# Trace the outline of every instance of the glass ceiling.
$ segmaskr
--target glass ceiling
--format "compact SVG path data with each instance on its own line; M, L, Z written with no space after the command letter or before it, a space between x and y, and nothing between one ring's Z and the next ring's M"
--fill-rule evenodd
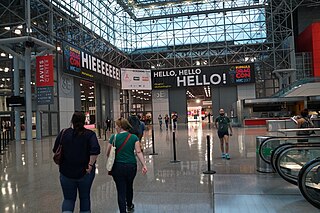
M80 17L77 19L84 25L120 49L126 52L131 52L143 49L159 50L159 48L181 45L221 42L230 42L233 44L253 43L264 42L266 35L265 12L266 0L221 0L217 1L207 0L195 1L175 0L119 0L115 1L109 0L64 0L60 2Z

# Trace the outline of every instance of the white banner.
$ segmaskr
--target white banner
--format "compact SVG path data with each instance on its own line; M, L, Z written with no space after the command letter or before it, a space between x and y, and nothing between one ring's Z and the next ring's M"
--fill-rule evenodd
M122 68L121 69L121 81L122 89L125 90L150 90L152 89L151 84L151 70L142 69Z

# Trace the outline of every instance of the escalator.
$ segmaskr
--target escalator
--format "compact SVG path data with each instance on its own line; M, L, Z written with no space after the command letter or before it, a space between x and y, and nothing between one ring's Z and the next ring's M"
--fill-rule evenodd
M298 185L301 192L305 199L313 205L318 208L320 208L320 158L317 158L310 161L302 167L302 168L299 173L298 178Z
M298 185L298 176L301 169L307 163L315 158L320 156L320 143L296 143L294 144L284 144L275 149L273 153L272 152L271 162L273 169L284 179L289 182L293 184Z
M272 165L272 167L282 178L291 183L299 186L300 191L307 201L316 207L320 209L320 137L312 136L314 137L271 137L266 139L259 148L259 155L263 160ZM268 151L262 151L268 147ZM305 141L309 141L301 143L300 141Z
M265 162L269 164L271 164L271 157L274 150L281 145L290 143L290 144L294 143L298 143L303 140L305 140L307 139L303 136L295 136L291 137L265 137L263 141L261 143L258 150L260 158ZM320 144L320 136L311 136L307 138L308 142L312 143L316 143L319 142Z

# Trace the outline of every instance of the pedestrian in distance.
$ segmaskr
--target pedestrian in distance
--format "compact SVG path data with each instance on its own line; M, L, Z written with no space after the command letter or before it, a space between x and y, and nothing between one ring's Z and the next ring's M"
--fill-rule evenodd
M110 131L111 129L111 119L108 117L107 117L105 122L106 124L106 131Z
M168 130L169 125L169 121L170 119L167 113L164 118L166 127L166 130Z
M219 112L220 115L215 119L215 126L217 129L218 130L217 133L220 140L220 147L222 155L221 154L222 158L227 158L225 159L230 160L229 147L229 136L232 136L232 129L231 125L230 120L225 114L224 109L220 109ZM230 133L229 135L228 128L230 129Z
M158 119L160 127L160 130L162 130L162 125L163 121L162 123L162 118L161 114L159 114Z
M58 134L52 151L55 153L60 143L62 144L62 160L59 165L60 179L64 199L62 205L62 212L74 212L75 204L77 197L77 193L79 193L80 205L80 212L91 212L90 190L94 179L96 166L95 165L97 157L100 153L100 148L96 134L92 131L84 127L86 118L83 112L75 112L72 117L71 122L71 127L63 130Z
M133 184L137 171L137 165L136 154L141 164L142 168L142 174L147 174L147 169L143 155L141 151L140 144L139 140L137 136L128 132L131 127L128 121L124 118L120 118L115 121L115 128L117 134L111 136L110 140L107 147L107 155L109 158L109 155L113 141L113 139L117 150L119 150L115 157L114 164L111 171L111 174L116 185L117 193L118 204L120 213L130 212L134 210L133 197Z
M177 127L177 124L178 116L176 112L174 112L172 116L173 127L175 131Z

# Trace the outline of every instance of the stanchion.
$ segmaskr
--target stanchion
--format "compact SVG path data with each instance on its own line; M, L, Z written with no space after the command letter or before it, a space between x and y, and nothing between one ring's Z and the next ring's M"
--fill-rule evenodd
M152 153L148 154L151 155L158 155L158 153L155 153L155 148L154 133L154 129L152 125Z
M1 155L5 154L1 151L4 151L4 141L2 135L2 130L0 130L0 155Z
M176 149L175 136L175 132L173 129L173 148L174 160L169 161L172 163L176 163L180 162L180 160L176 160Z
M2 148L4 148L1 150L6 151L7 150L6 145L6 135L5 131L3 132L2 133L2 137L3 135L2 140L2 146L3 144Z
M205 174L215 174L216 172L212 170L211 169L211 163L210 152L211 154L210 149L210 137L211 136L207 135L207 156L208 166L208 170L202 173Z
M9 145L10 139L10 130L6 130L7 134L7 145Z
M4 133L5 135L5 146L7 146L9 142L9 137L8 132L6 129Z

